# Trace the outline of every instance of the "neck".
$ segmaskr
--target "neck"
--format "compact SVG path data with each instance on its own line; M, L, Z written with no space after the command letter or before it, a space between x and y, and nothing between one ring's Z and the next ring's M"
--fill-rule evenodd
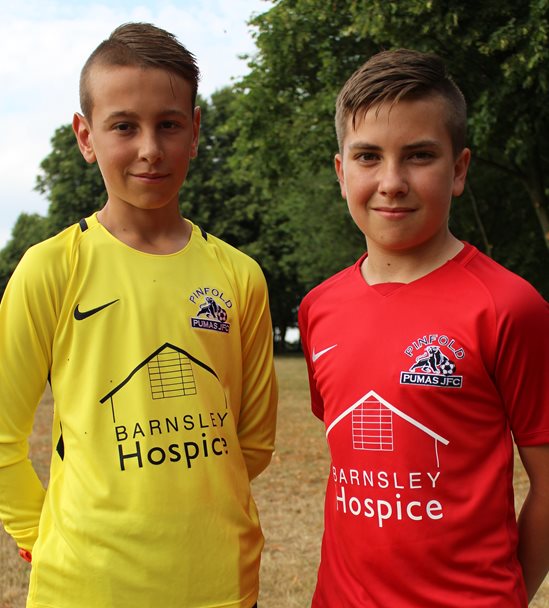
M160 254L170 254L182 250L190 239L192 229L190 224L181 216L177 207L173 206L160 209L141 209L128 205L117 205L107 202L105 206L98 212L97 219L114 237L134 249L147 253Z
M368 254L361 266L361 273L368 284L372 285L391 282L400 283L409 283L425 276L443 265L463 249L463 243L450 234L445 244L434 252L428 248L419 248L413 252L407 251L383 251L373 247L368 249Z

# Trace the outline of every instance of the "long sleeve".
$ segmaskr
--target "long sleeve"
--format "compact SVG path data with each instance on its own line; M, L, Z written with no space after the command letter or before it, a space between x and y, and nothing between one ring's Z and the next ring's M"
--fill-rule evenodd
M250 275L246 291L246 303L242 325L242 400L238 428L238 436L250 479L254 479L269 465L274 449L276 422L276 410L278 394L273 357L273 346L272 323L269 309L267 287L262 273L257 266L254 273Z
M32 250L24 258L16 270L6 290L0 306L0 517L6 529L20 547L30 550L37 537L39 520L45 493L28 457L28 438L31 434L35 411L43 393L51 364L51 346L55 330L57 301L51 286L47 265Z

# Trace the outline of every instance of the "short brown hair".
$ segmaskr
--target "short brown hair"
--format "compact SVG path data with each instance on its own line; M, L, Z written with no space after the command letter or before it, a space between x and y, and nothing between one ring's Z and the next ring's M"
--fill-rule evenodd
M389 102L393 105L402 99L421 99L432 96L440 96L445 100L447 107L447 124L451 137L454 155L458 156L465 146L467 117L465 97L450 76L442 59L434 54L405 49L389 51L383 51L373 56L351 75L339 93L336 103L335 125L339 149L343 152L343 142L346 132L348 118L351 117L353 128L358 117L365 114L370 108Z
M194 55L181 44L174 35L151 24L145 23L127 23L118 27L113 31L108 39L103 41L92 53L86 62L81 72L80 81L80 103L83 114L90 120L93 107L93 101L89 83L89 77L92 67L97 64L108 66L136 66L146 68L159 68L183 77L192 86L192 107L195 105L200 72Z

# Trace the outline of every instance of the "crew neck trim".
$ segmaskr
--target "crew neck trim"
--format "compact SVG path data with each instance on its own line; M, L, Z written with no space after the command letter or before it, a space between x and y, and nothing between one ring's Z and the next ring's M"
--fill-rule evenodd
M431 276L435 273L442 272L451 264L465 265L476 253L477 249L468 243L462 241L463 247L456 255L437 268L425 275L408 283L398 282L392 282L378 283L374 285L370 285L363 277L361 271L361 266L368 255L367 251L359 258L355 264L354 272L365 288L373 290L382 296L388 296L399 290L413 285Z
M114 242L122 248L137 255L144 256L151 258L168 258L185 254L196 239L207 241L207 237L202 228L185 218L183 219L191 226L191 232L187 243L180 250L170 253L163 254L157 253L145 252L130 246L119 239L106 229L97 218L97 211L90 216L81 220L78 222L83 233L90 229L96 228L100 230L109 240Z

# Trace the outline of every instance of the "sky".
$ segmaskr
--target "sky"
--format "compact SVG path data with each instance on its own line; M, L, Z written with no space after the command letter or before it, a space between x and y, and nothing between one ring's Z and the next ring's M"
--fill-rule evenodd
M4 246L20 212L47 214L48 201L34 189L41 162L51 150L50 140L57 128L71 122L74 111L79 111L78 84L80 69L91 52L116 26L129 21L150 22L171 32L196 56L202 75L198 93L206 97L248 72L246 61L238 58L243 54L253 54L255 50L251 27L246 24L252 16L267 11L272 5L269 0L30 0L22 1L0 0L0 248Z

